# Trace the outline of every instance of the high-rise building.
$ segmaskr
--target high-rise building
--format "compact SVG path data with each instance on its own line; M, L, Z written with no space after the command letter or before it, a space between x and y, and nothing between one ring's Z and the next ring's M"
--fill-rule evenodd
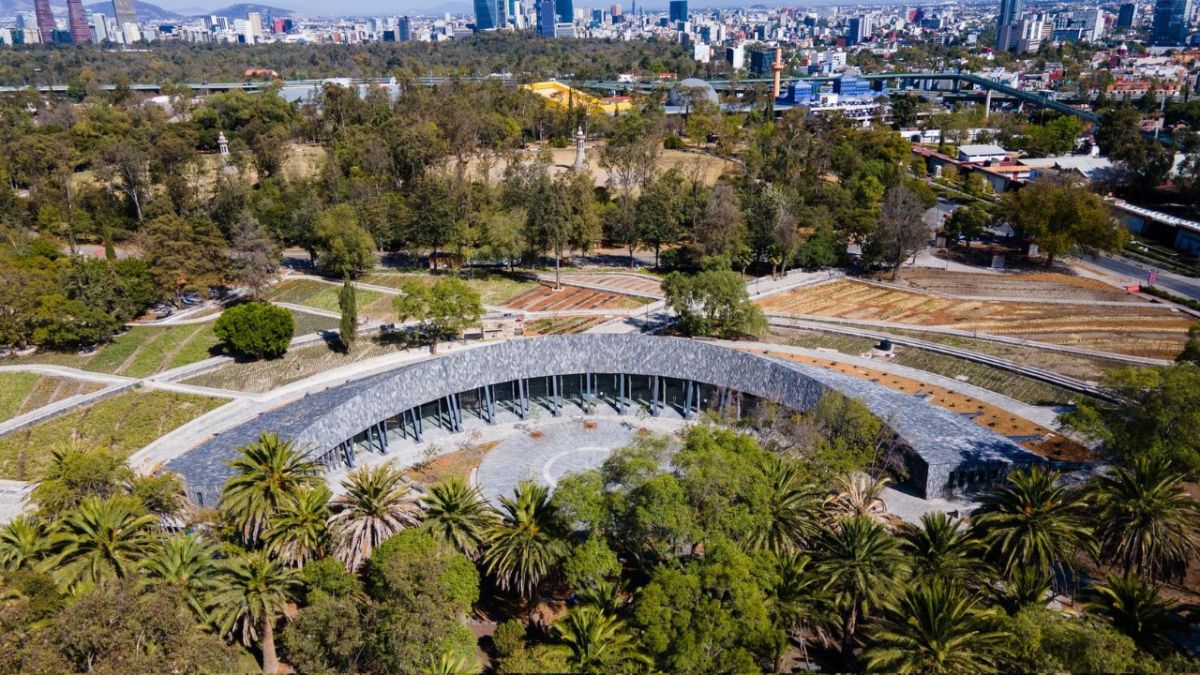
M137 17L133 0L112 0L114 15L118 26L122 27L127 23L137 23Z
M1017 38L1016 23L1020 18L1022 7L1022 0L1002 0L997 25L998 34L996 49L1005 51L1010 50L1014 47Z
M573 0L555 0L554 4L558 22L565 23L572 23L574 20L574 13Z
M849 27L846 42L848 46L860 44L866 41L871 33L871 28L870 17L863 15L849 19Z
M622 16L622 7L620 3L616 3L611 5L610 9L610 13L613 17L617 17Z
M1132 28L1136 19L1137 13L1137 7L1136 3L1125 3L1120 6L1116 24L1116 28Z
M40 40L43 44L52 42L55 29L55 20L51 9L49 0L35 0L35 8L37 25L40 35Z
M402 42L412 41L411 24L411 20L406 16L399 19L397 28L398 34L398 40Z
M79 44L91 43L91 30L88 24L85 12L82 5L82 0L67 0L69 29L72 43Z
M1184 43L1189 31L1189 23L1192 7L1191 0L1157 0L1154 9L1153 25L1151 35L1151 43L1155 45L1180 45Z
M476 30L492 30L504 27L507 23L507 10L508 4L507 0L474 0L475 20Z
M541 0L538 5L537 16L537 28L539 36L549 38L555 37L556 33L556 17L555 0Z
M669 19L671 23L684 22L688 21L688 7L687 0L670 0L669 5Z

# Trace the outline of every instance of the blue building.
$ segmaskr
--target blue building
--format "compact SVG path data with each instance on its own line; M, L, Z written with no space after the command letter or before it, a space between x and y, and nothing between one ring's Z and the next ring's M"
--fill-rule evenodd
M868 81L843 75L833 81L834 93L838 94L840 98L868 98L874 96L871 85Z
M538 16L537 28L539 36L549 38L555 38L555 34L556 23L555 0L541 0L538 6L537 18Z
M1001 0L1001 6L997 24L997 49L1003 51L1011 50L1015 46L1016 40L1015 24L1019 21L1022 9L1022 0Z
M561 23L574 23L574 13L573 0L555 0L554 7L558 17L557 21Z
M408 16L399 18L397 30L399 41L404 42L412 40L411 27L411 22Z
M1154 8L1153 25L1151 35L1151 43L1155 45L1184 45L1189 32L1189 21L1192 9L1191 0L1157 0Z
M819 98L820 90L820 84L812 81L796 80L787 84L786 91L779 102L800 105L804 105L813 102Z
M1118 28L1132 28L1136 19L1137 13L1137 6L1134 2L1125 3L1120 6L1116 26Z
M871 31L870 18L865 16L858 16L850 18L846 42L848 46L856 45L865 42L870 35Z
M669 5L669 19L671 23L679 23L688 21L688 9L687 0L670 0Z
M493 30L505 26L507 22L507 0L474 0L475 18L476 31Z

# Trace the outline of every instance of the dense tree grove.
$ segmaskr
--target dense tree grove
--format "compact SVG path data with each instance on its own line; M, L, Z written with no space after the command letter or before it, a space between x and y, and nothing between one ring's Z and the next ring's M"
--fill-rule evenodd
M67 48L13 51L15 59L50 58L48 74L82 81L71 98L43 98L26 89L0 98L0 140L10 151L0 158L0 274L6 279L0 345L73 349L103 342L155 302L175 303L209 289L242 286L259 298L277 271L282 246L303 248L317 272L337 280L364 274L389 252L442 269L474 264L560 266L605 244L629 251L632 266L638 250L654 251L654 266L690 273L729 270L782 273L849 262L848 247L858 247L862 267L897 267L928 237L918 213L935 199L904 138L886 127L857 128L838 116L775 115L757 94L746 112L723 116L699 103L687 119L663 115L661 91L638 99L637 109L617 117L593 115L579 105L563 108L497 80L450 80L433 87L405 79L407 56L446 58L448 72L478 72L463 59L520 58L518 73L536 72L531 63L565 48L526 36L483 35L452 45L403 45L389 62L387 44L335 49L268 44L262 52L344 70L354 53L401 74L399 91L369 88L363 93L328 82L309 99L289 103L271 90L200 95L167 87L167 101L154 103L124 86L108 92L95 85L128 65L155 63L117 53ZM1074 225L1092 219L1098 208L1086 199L1073 199L1070 213L1040 224L1009 217L1023 237L1040 244L1048 259L1077 248L1109 248L1121 242ZM585 77L585 61L604 72L671 67L676 47L650 42L612 44L576 40L570 53L600 55L581 59L575 77ZM569 170L550 150L561 146L584 127L607 180ZM161 67L207 78L203 64L219 52L202 47L160 45ZM710 164L663 160L664 147L690 147L709 155ZM108 255L85 258L36 241L49 237L71 251L84 244L103 245ZM955 135L970 121L956 113L931 119ZM977 218L954 221L965 237L978 236L982 225ZM1045 120L1055 139L1075 133L1067 122ZM216 154L221 136L228 140L229 155ZM712 161L733 159L714 172Z
M478 672L487 662L495 672L764 672L815 662L829 668L899 672L1195 670L1174 642L1185 630L1186 612L1157 585L1180 577L1197 557L1200 512L1170 461L1135 459L1078 486L1065 486L1054 471L1038 468L1010 475L967 519L934 513L906 525L881 515L878 472L888 464L879 447L879 424L856 402L829 397L808 414L762 409L743 434L707 422L678 437L648 437L613 453L600 468L563 477L553 492L529 482L490 505L460 477L450 477L417 494L392 465L367 465L349 472L333 497L317 467L289 443L269 434L242 449L216 508L189 506L173 476L138 477L107 451L68 446L56 451L46 478L31 495L37 509L0 529L0 667L9 672L75 670L230 670L289 666L300 672ZM1071 592L1086 615L1073 619L1047 606L1056 592ZM1080 591L1064 570L1101 569L1099 578ZM478 642L467 619L495 621L491 638Z

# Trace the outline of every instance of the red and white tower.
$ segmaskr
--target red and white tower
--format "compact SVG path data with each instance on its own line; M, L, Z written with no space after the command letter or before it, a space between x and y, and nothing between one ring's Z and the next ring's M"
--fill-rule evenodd
M82 4L82 0L68 0L68 16L69 26L72 42L78 44L91 43L91 31Z
M50 0L35 0L35 10L37 25L40 35L40 41L43 43L50 43L53 39L53 33L55 29L55 20L50 5Z

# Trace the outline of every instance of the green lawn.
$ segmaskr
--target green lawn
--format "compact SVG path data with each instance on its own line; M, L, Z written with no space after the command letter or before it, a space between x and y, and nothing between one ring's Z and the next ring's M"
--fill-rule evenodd
M111 342L89 355L43 351L24 357L0 361L0 365L8 363L36 363L68 366L86 370L141 378L206 359L214 355L219 342L213 331L214 321L173 326L136 326L119 335ZM323 330L336 329L338 324L336 319L303 312L292 311L296 326L295 335L300 336ZM5 390L2 395L5 399L18 396ZM5 409L0 403L0 414Z
M274 301L308 306L313 308L336 312L340 311L338 300L339 286L310 279L289 279L275 286L268 292L267 299ZM382 292L357 289L357 307L362 308L384 297Z
M84 446L107 447L125 457L164 434L201 415L227 402L222 399L155 390L135 390L115 396L0 439L0 477L19 480L37 480L47 465L51 449L72 438L77 438Z
M92 354L60 353L45 351L1 363L44 363L69 366L85 370L136 377L144 377L168 369L202 360L210 356L210 349L218 343L212 329L213 322L172 326L136 326L119 335Z
M480 294L482 303L490 305L501 305L520 294L536 287L538 283L520 275L494 270L470 270L461 274L461 278ZM440 275L428 273L398 273L374 272L361 279L367 283L399 289L406 280L417 278L432 284Z
M16 416L22 408L24 402L37 383L41 376L35 373L7 373L0 373L0 420L6 420Z

